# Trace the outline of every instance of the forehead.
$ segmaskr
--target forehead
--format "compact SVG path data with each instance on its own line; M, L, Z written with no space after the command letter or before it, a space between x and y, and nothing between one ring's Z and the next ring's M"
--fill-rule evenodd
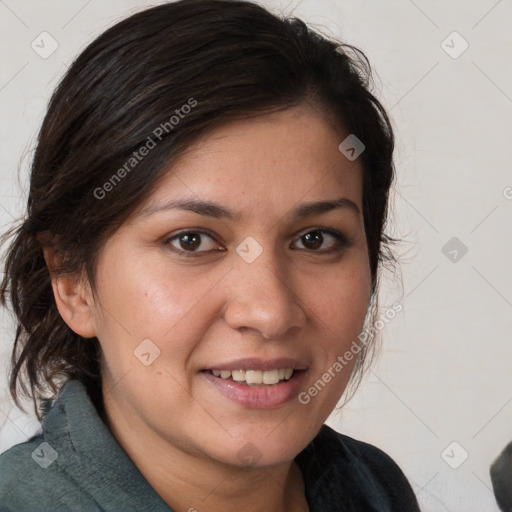
M273 212L281 214L284 209L291 208L299 202L330 198L347 197L361 207L362 201L362 179L360 161L349 161L337 148L347 134L330 123L327 117L308 107L293 107L285 111L225 124L212 131L191 147L175 161L152 194L139 210L146 210L153 204L183 197L226 204L248 216L258 214L263 210L268 216Z

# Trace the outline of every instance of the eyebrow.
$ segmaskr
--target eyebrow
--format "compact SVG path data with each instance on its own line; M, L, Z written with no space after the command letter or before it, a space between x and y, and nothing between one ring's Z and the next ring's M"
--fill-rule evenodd
M241 218L241 214L229 208L215 202L211 202L189 199L181 199L179 200L173 200L163 203L152 204L142 210L140 214L141 217L147 217L160 212L175 209L180 209L194 212L206 216L217 218L225 218L231 220L237 220ZM358 215L360 214L360 209L353 201L347 198L339 198L337 199L320 201L304 203L296 208L288 215L294 220L314 215L325 213L338 208L347 209Z

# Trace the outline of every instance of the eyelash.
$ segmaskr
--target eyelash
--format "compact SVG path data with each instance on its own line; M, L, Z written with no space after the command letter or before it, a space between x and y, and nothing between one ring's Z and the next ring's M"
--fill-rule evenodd
M336 241L333 247L327 250L315 249L298 249L314 253L325 254L329 254L335 252L340 252L344 249L350 247L352 244L349 238L337 230L332 228L319 227L315 227L302 232L296 240L300 240L305 236L309 234L318 232L323 234L326 233L334 237ZM217 243L214 236L205 230L197 229L192 230L188 229L179 232L165 239L162 244L169 247L172 241L188 234L205 235L209 237ZM179 249L171 246L170 249L175 252L184 257L198 257L204 254L213 251L187 251L183 249ZM214 252L222 252L218 250Z

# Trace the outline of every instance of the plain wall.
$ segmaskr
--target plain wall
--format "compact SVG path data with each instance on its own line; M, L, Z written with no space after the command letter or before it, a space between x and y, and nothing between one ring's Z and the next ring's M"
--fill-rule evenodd
M401 284L395 279L383 280L381 296L383 306L400 301L404 309L386 326L379 358L352 401L328 420L340 432L381 447L398 462L413 486L424 511L476 512L497 511L489 476L489 465L512 438L512 264L511 218L512 208L512 73L510 63L512 55L512 1L407 1L307 0L301 1L264 1L265 5L300 17L344 41L356 45L367 54L377 74L376 93L391 114L397 135L396 163L398 178L394 195L393 234L405 240L396 249L401 258ZM2 66L0 74L1 131L0 176L0 223L3 231L21 213L26 197L27 170L33 145L51 92L71 61L86 44L115 21L156 2L117 0L67 1L6 0L0 3L0 36L2 43ZM14 334L10 316L2 311L0 390L0 452L26 439L40 427L32 415L24 415L9 402L5 372ZM44 60L30 46L46 30L59 44L55 52Z

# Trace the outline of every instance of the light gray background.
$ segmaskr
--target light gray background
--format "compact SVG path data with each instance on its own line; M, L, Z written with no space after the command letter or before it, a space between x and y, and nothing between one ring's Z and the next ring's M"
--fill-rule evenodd
M365 50L378 76L377 93L393 117L398 143L396 158L398 177L395 199L394 235L406 239L398 248L402 263L402 288L391 279L383 283L382 297L386 305L400 299L404 309L385 329L381 355L353 400L339 413L332 414L330 424L344 433L381 447L399 463L411 482L424 511L479 512L497 510L489 477L489 464L512 438L512 313L511 219L512 205L512 74L510 65L512 54L512 0L411 1L308 0L291 2L263 1L267 6L300 16L310 23ZM0 222L3 230L21 213L26 197L27 166L49 96L70 62L91 39L116 21L147 6L161 3L132 0L0 0L2 59L0 98L2 110L0 168ZM0 452L25 439L40 427L33 417L22 415L8 400L5 370L13 338L12 324L7 314L2 312L0 391ZM40 34L46 30L59 44L55 52L44 60L31 47L32 40L42 46ZM460 247L441 250L453 236L468 248L463 257ZM450 465L458 465L467 451L469 457L455 470Z

